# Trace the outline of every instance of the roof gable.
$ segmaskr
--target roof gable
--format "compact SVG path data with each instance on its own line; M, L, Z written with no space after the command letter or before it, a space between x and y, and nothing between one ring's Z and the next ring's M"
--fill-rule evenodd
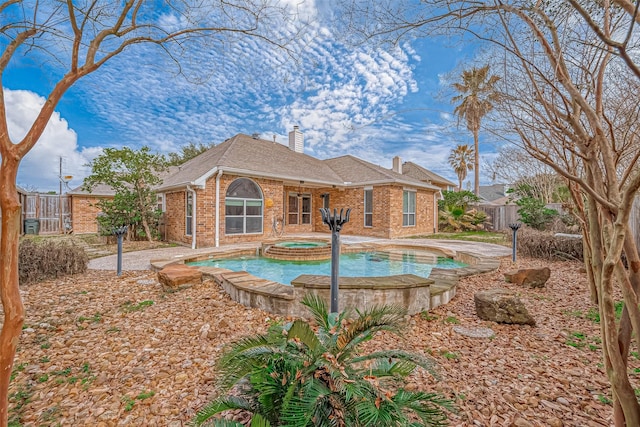
M449 186L456 186L456 184L445 178L415 163L411 162L404 162L402 167L402 171L403 175L407 175L422 181L429 181L434 184L443 184Z

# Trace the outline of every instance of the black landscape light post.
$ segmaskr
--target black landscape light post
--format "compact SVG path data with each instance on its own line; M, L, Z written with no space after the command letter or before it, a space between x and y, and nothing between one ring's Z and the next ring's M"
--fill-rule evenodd
M339 267L340 245L340 239L339 234L344 224L349 222L351 208L347 209L345 214L344 209L341 209L339 215L335 208L332 216L329 208L320 208L323 223L328 225L332 233L331 252L332 250L331 263L330 309L331 313L338 312L338 287Z
M521 225L520 223L512 223L514 224L509 224L509 226L512 230L513 232L512 245L513 250L512 255L512 261L514 262L516 261L516 257L517 237L517 232Z
M123 238L127 231L128 227L126 225L119 227L113 228L112 232L117 236L117 274L119 277L122 273L122 246Z

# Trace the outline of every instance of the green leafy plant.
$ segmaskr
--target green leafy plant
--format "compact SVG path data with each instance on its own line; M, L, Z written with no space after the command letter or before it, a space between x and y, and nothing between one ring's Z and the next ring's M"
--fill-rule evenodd
M87 317L81 316L78 318L78 322L82 323L80 322L90 321L93 323L100 323L102 320L102 314L98 312L91 317Z
M453 232L458 232L478 230L483 230L487 216L484 212L469 208L469 204L479 201L479 198L472 193L468 191L455 192L451 191L443 191L443 199L438 202L439 212L439 226L442 231Z
M289 324L272 326L267 334L245 338L230 346L220 359L218 370L221 376L220 387L230 393L215 400L201 410L193 420L194 425L212 422L214 426L241 426L242 424L213 418L218 414L227 410L242 410L252 415L252 426L288 426L295 427L318 426L437 426L446 424L445 409L453 409L452 402L437 394L405 390L402 386L406 377L419 366L434 374L434 360L400 350L384 350L363 354L359 351L363 343L372 340L378 331L398 334L403 323L406 310L393 306L374 307L361 312L349 321L350 312L329 313L325 302L316 295L308 295L301 302L309 308L317 326L317 331L302 319Z
M600 393L597 397L600 402L607 405L611 405L612 404L612 400L608 397L601 394Z
M130 301L125 302L121 307L124 312L131 312L140 311L147 307L148 307L154 304L154 301L150 300L145 300L135 304Z
M432 315L427 311L425 310L420 313L420 317L425 320L430 322L438 319L438 316L436 315Z
M600 316L599 312L597 308L591 307L586 315L586 318L596 323L600 323ZM622 316L622 312L624 308L624 301L621 300L614 303L615 315L616 320L619 321Z
M157 197L152 188L163 180L158 176L167 169L166 159L162 155L152 153L149 147L144 146L136 151L126 146L120 149L112 148L105 148L102 153L91 161L91 173L84 181L83 188L91 193L95 185L102 184L110 186L115 192L113 199L101 199L97 204L102 214L97 217L101 233L109 236L112 232L113 228L125 225L129 226L129 237L141 237L150 240L157 234L158 220L161 214L157 209Z
M540 230L544 230L549 223L558 215L557 210L546 208L544 202L538 199L531 197L523 197L515 201L516 205L519 206L518 213L522 222L535 229Z
M454 316L448 316L448 317L444 319L444 323L454 324L458 324L461 322Z
M30 402L33 395L33 386L29 384L19 384L17 390L9 394L8 400L12 405L10 412L8 423L8 427L17 427L22 426L21 419L26 405Z
M438 201L438 208L442 210L446 207L459 208L463 211L467 210L469 204L479 202L480 198L473 193L465 190L466 191L442 191L443 198Z
M19 364L14 366L10 377L10 381L13 381L19 372L25 371L24 370L27 365L26 363L21 363Z
M125 403L125 407L124 409L128 412L132 410L135 405L136 401L141 401L152 397L156 394L153 390L148 392L143 392L132 398L128 396L123 396L121 400Z
M564 314L572 317L581 318L583 317L583 312L580 310L566 310L562 312Z

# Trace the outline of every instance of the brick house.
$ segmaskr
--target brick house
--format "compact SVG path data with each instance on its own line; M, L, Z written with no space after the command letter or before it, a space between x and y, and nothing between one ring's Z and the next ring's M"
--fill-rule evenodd
M92 188L91 192L85 190L80 186L66 193L71 197L71 213L73 232L76 234L98 233L98 224L96 219L100 211L97 203L102 199L108 198L112 199L115 194L114 190L109 186L102 184L98 184Z
M165 212L166 240L201 247L260 240L273 236L273 224L276 219L284 219L285 233L328 232L328 227L322 223L319 207L352 209L350 221L342 230L342 234L360 235L390 238L433 233L437 231L437 199L440 195L441 186L402 173L402 165L398 157L394 158L394 169L386 169L350 155L324 160L318 159L303 153L303 136L296 126L289 134L289 146L242 134L238 134L181 165L175 173L168 175L156 190Z

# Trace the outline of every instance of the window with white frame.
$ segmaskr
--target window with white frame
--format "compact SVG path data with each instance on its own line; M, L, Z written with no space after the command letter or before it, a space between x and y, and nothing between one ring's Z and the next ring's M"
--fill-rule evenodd
M415 191L404 190L403 193L403 226L415 226L416 200L416 195Z
M328 209L330 208L330 194L328 193L324 193L322 197L323 197L323 208Z
M372 227L373 211L373 188L365 188L364 193L364 227Z
M262 193L258 185L248 178L240 178L233 181L229 186L226 193L225 204L225 234L253 234L262 233L263 229L263 200Z
M193 197L192 192L186 190L186 202L185 223L186 235L192 235L193 212Z
M160 211L161 212L165 212L165 201L164 194L160 193L157 193L156 195L157 199L156 210Z

